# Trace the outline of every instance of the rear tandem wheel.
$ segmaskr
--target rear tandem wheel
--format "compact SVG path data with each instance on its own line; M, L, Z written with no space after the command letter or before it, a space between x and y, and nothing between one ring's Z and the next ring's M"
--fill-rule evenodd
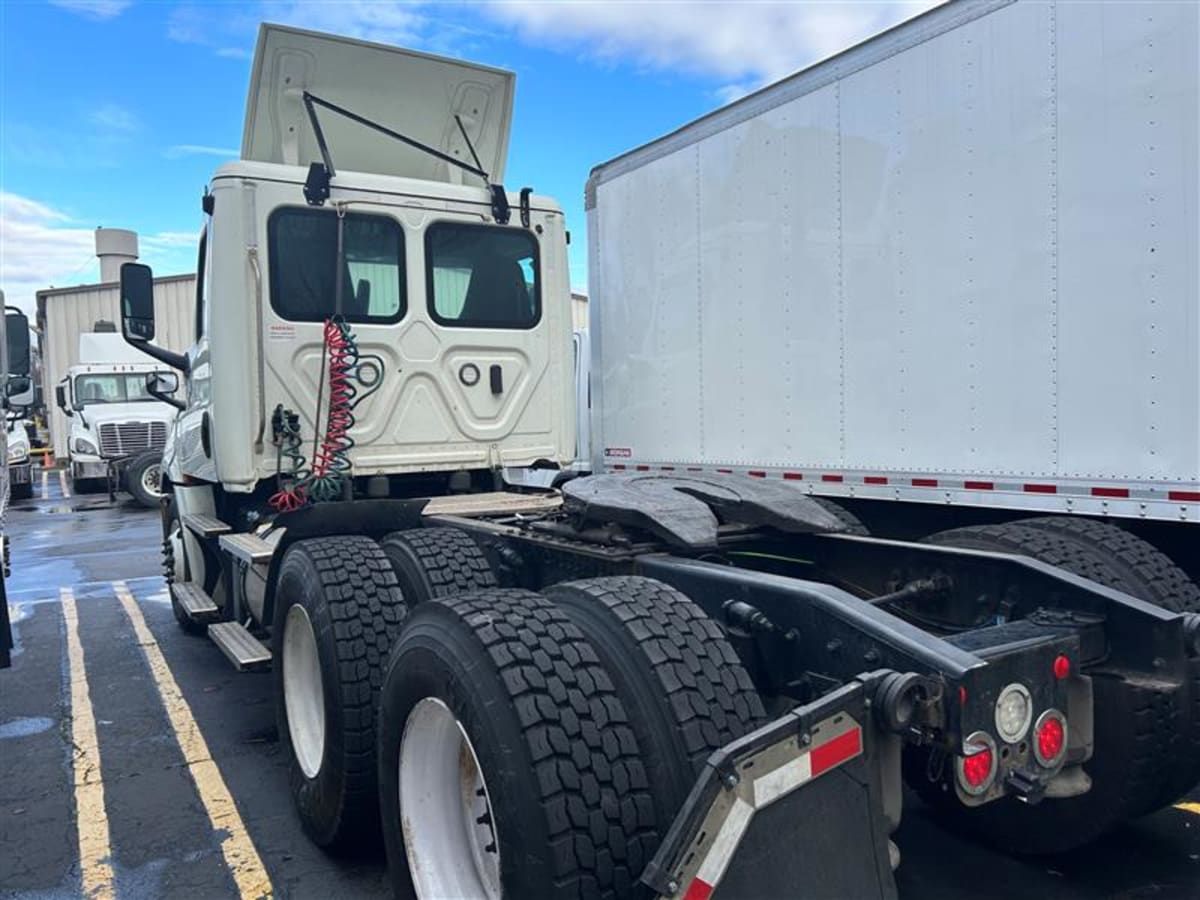
M659 842L662 826L655 819L652 790L627 712L595 650L564 612L538 594L516 589L490 589L428 600L414 608L393 650L380 696L378 760L379 798L392 887L396 897L439 898L624 898L638 894L636 882Z
M289 782L303 829L318 846L341 850L378 838L375 751L377 699L387 655L407 611L388 559L373 540L362 536L334 536L297 541L284 554L277 583L272 634L276 708L280 746L289 763Z

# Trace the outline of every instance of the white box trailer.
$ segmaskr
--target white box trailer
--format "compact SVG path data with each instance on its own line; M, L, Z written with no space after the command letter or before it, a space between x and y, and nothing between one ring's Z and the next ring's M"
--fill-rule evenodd
M1192 3L961 2L947 4L594 169L587 188L593 372L593 453L595 469L689 469L791 479L813 493L846 497L1200 522L1200 330L1198 144L1200 7Z

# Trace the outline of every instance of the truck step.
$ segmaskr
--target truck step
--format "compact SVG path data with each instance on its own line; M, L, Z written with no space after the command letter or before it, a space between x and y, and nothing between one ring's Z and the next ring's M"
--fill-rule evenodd
M224 621L209 626L208 635L239 671L255 671L269 668L272 657L271 651L259 641L241 624L237 622Z
M274 547L252 534L242 533L220 535L220 547L236 558L251 564L269 562L274 554Z
M206 624L218 621L221 617L221 611L208 594L197 583L187 582L170 584L170 588L172 596L190 619L198 624Z
M215 517L201 514L185 514L182 518L183 525L197 535L206 538L229 533L231 530L231 526Z

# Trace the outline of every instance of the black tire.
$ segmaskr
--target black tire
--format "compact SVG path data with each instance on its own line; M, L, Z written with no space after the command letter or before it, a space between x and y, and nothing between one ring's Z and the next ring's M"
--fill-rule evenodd
M909 754L907 769L911 786L955 829L967 830L1010 852L1037 854L1062 853L1090 842L1122 822L1147 812L1163 791L1168 772L1174 764L1180 739L1175 698L1158 692L1151 681L1128 680L1109 673L1093 673L1094 713L1094 755L1083 767L1093 781L1090 792L1070 799L1047 800L1033 807L1010 798L970 810L922 776L925 761L921 754ZM1024 555L1131 594L1135 586L1101 554L1071 534L1017 523L957 528L925 538L927 543Z
M171 587L176 578L177 562L171 538L172 533L177 529L181 530L182 526L175 499L171 497L168 502L163 523L164 534L162 545L164 576L167 583L172 610L177 623L185 633L193 635L204 635L208 627L191 619L176 599ZM190 571L185 557L183 561L185 580L190 580Z
M147 508L157 509L161 507L162 499L161 491L153 494L144 483L144 479L148 477L148 473L157 467L159 480L161 484L162 472L162 459L160 451L147 451L134 458L125 469L124 476L126 490L130 493L139 504Z
M443 527L432 527L393 532L382 538L380 545L392 565L407 604L412 608L431 599L469 591L496 587L498 582L483 552L470 535L458 529Z
M289 764L289 783L303 829L316 844L331 850L348 850L378 842L378 825L375 753L375 710L387 656L407 611L388 560L375 542L363 536L333 536L298 541L284 554L276 587L273 630L275 697L280 746ZM324 751L316 774L309 778L300 766L292 741L284 695L284 623L291 607L302 605L315 635L324 699Z
M1148 542L1113 524L1089 519L1053 516L1021 520L1018 524L1071 536L1104 557L1109 567L1119 574L1124 590L1132 595L1174 612L1200 612L1200 587L1168 557Z
M12 483L10 486L10 498L13 500L25 500L33 498L33 486L32 481L23 483Z
M516 589L492 589L430 600L414 609L392 654L380 700L379 784L385 843L394 893L398 897L415 897L401 828L398 765L402 737L411 712L424 698L439 700L452 712L473 745L487 786L499 850L503 896L517 898L619 898L641 893L635 883L659 842L650 789L629 718L593 648L563 611L538 594Z
M869 536L870 532L858 516L837 502L827 498L814 496L810 497L826 510L838 518L845 527L845 533L860 536Z
M657 820L669 824L680 809L706 760L715 750L755 729L766 720L763 704L737 654L715 621L685 595L660 581L644 577L616 575L555 585L544 592L572 618L596 650L630 716L654 792Z

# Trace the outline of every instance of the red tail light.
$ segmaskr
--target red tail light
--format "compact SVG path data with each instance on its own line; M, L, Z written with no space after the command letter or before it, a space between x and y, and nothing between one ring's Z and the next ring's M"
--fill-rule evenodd
M1034 754L1040 764L1046 767L1052 767L1061 761L1067 746L1067 723L1065 718L1059 711L1051 709L1045 712L1040 716L1035 726Z
M998 767L998 756L995 742L989 735L981 731L973 734L967 739L964 745L966 753L955 760L955 768L959 786L965 793L973 796L985 793L995 779Z
M991 775L995 762L991 749L986 749L963 759L963 776L968 785L975 788L984 787Z

